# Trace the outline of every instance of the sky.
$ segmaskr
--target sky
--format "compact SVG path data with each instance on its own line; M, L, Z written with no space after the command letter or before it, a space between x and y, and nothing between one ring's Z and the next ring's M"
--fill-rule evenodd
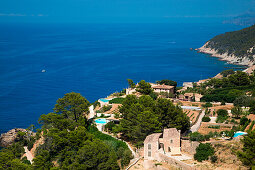
M253 10L252 7L255 8L255 0L0 0L0 22L83 22L87 23L94 22L139 22L174 22L181 21L185 22L192 21L196 22L197 21L217 21L242 14L249 10Z

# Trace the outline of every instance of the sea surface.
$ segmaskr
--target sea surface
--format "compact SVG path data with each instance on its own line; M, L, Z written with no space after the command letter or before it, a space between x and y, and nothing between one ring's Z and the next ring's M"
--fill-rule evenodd
M98 24L10 24L0 23L0 134L14 128L25 128L32 124L38 125L37 121L41 114L46 114L52 111L57 99L63 97L64 94L72 91L80 93L91 102L127 87L127 83L126 79L130 78L137 82L143 79L150 82L163 79L169 79L177 81L179 85L188 81L195 81L214 76L218 73L232 66L224 62L205 54L201 54L189 49L201 47L208 40L218 34L230 31L241 29L241 26L217 24Z

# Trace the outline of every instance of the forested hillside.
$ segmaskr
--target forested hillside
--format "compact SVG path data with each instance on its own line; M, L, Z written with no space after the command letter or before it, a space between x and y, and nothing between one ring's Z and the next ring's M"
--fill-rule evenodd
M228 55L230 55L234 54L235 56L240 58L247 57L252 61L254 60L255 50L255 25L252 26L238 31L230 32L229 32L216 36L210 40L208 42L205 46L207 48L215 49L220 54L228 53Z

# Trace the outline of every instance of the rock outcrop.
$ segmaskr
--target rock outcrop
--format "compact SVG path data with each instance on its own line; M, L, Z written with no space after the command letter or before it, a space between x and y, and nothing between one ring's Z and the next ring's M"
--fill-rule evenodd
M228 54L227 52L222 54L221 54L215 49L213 49L209 47L207 47L209 42L208 42L201 47L197 49L196 50L202 53L210 54L211 56L219 58L221 60L227 61L227 62L231 64L242 65L252 66L254 63L254 61L251 61L249 57L245 56L240 58L241 57L238 57L233 54Z
M17 138L18 134L19 131L24 132L28 131L26 129L18 128L14 128L16 129L12 129L6 133L1 134L0 139L0 146L5 147L7 147L13 144Z

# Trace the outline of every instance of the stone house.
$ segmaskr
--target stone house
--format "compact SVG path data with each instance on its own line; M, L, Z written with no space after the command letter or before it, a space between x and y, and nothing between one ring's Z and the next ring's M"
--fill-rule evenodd
M146 138L144 142L144 158L150 160L154 160L157 156L158 153L162 153L166 154L170 156L179 155L181 155L180 136L180 131L175 128L170 128L168 129L164 129L163 134L161 133L155 133L148 136Z
M147 160L162 160L159 158L163 155L167 157L182 156L182 152L185 152L189 154L195 154L197 146L199 145L199 142L186 140L181 140L181 131L176 129L177 128L171 128L167 129L164 129L163 133L155 133L148 136L146 138L144 142L144 159Z
M175 87L174 86L164 85L153 85L152 88L154 91L154 92L158 93L163 92L174 94L174 91Z
M179 95L179 99L185 101L191 101L200 102L200 100L203 96L203 95L196 93L184 93L186 94L181 94Z

